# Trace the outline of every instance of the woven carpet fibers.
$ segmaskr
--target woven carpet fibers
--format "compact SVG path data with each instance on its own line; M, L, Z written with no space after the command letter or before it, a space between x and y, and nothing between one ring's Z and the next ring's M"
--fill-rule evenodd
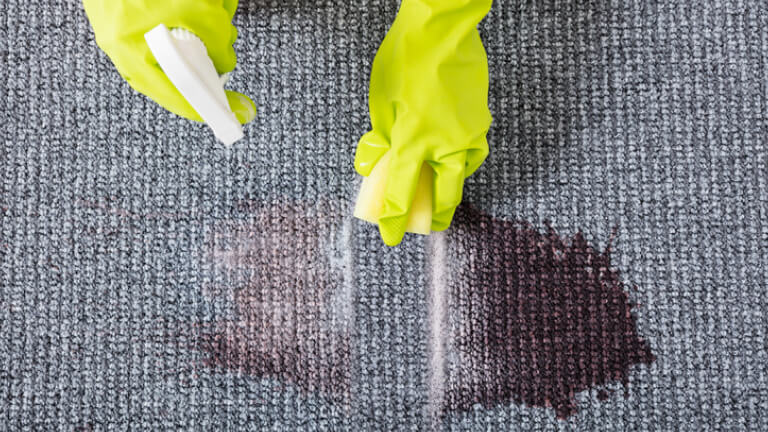
M385 248L373 227L349 217L359 181L352 167L356 139L368 129L367 82L373 57L397 11L397 0L242 0L237 16L239 64L231 86L252 96L260 109L257 120L246 127L247 138L228 151L220 147L207 129L172 116L129 88L97 47L79 1L3 0L0 10L0 430L613 430L768 430L768 4L763 0L658 1L650 0L528 1L498 0L481 27L491 69L491 156L465 187L465 201L450 231L428 238L409 236L399 248Z

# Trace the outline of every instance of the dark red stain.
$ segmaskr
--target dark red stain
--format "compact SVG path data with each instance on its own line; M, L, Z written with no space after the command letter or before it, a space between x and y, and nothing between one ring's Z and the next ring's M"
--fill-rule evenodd
M315 392L334 399L344 398L349 388L349 330L344 313L344 299L337 294L343 287L342 270L331 264L334 238L332 232L338 222L333 209L293 205L281 205L268 208L252 209L246 218L221 222L210 239L210 259L225 282L208 287L207 294L210 299L233 297L234 310L232 316L214 323L198 326L197 348L206 354L205 364L209 367L235 371L257 377L269 377L293 384L306 391Z
M618 381L627 389L630 366L638 364L650 364L655 358L649 346L638 334L629 299L619 273L611 264L610 246L602 253L589 245L580 232L567 241L563 239L551 228L542 234L528 223L499 220L463 205L457 210L449 243L452 259L463 261L452 284L451 307L457 310L459 317L453 325L453 346L458 352L461 367L450 374L446 397L447 409L464 410L478 403L488 407L511 401L537 407L552 407L558 417L564 418L576 412L575 394L593 388L598 390L598 399L605 400L612 396L602 387Z

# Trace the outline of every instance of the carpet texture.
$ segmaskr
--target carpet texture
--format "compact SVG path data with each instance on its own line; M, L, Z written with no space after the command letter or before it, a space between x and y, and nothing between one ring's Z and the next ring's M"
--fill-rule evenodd
M226 151L205 127L175 118L129 88L97 47L79 1L3 0L0 15L0 431L10 430L399 430L649 430L768 431L768 3L762 0L662 1L497 1L481 28L491 67L491 157L465 187L465 200L450 231L429 237L408 236L399 248L384 247L375 228L350 217L360 180L352 168L356 140L368 129L367 82L373 57L396 13L397 0L242 0L237 16L239 64L230 87L252 96L260 109L257 120L245 128L247 138Z

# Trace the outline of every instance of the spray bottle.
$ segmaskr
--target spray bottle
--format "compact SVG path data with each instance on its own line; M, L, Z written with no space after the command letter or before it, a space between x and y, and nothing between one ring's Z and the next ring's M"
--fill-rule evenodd
M165 25L161 24L145 34L145 39L153 55L168 78L212 130L215 136L228 147L244 136L242 126L230 108L224 88L230 74L219 76L203 42L191 32L180 28L168 29Z

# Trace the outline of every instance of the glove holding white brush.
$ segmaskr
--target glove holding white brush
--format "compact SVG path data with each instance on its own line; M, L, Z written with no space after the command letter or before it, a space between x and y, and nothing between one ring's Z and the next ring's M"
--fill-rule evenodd
M222 75L232 71L237 62L233 44L237 36L237 31L231 22L237 7L237 0L84 0L83 4L95 33L96 41L114 63L119 72L134 89L147 96L168 110L185 118L197 121L204 120L166 75L151 51L144 35L162 24L169 29L184 29L198 37L204 44L217 73ZM227 91L225 95L231 110L242 124L247 123L255 118L256 110L254 103L246 96L237 92Z

